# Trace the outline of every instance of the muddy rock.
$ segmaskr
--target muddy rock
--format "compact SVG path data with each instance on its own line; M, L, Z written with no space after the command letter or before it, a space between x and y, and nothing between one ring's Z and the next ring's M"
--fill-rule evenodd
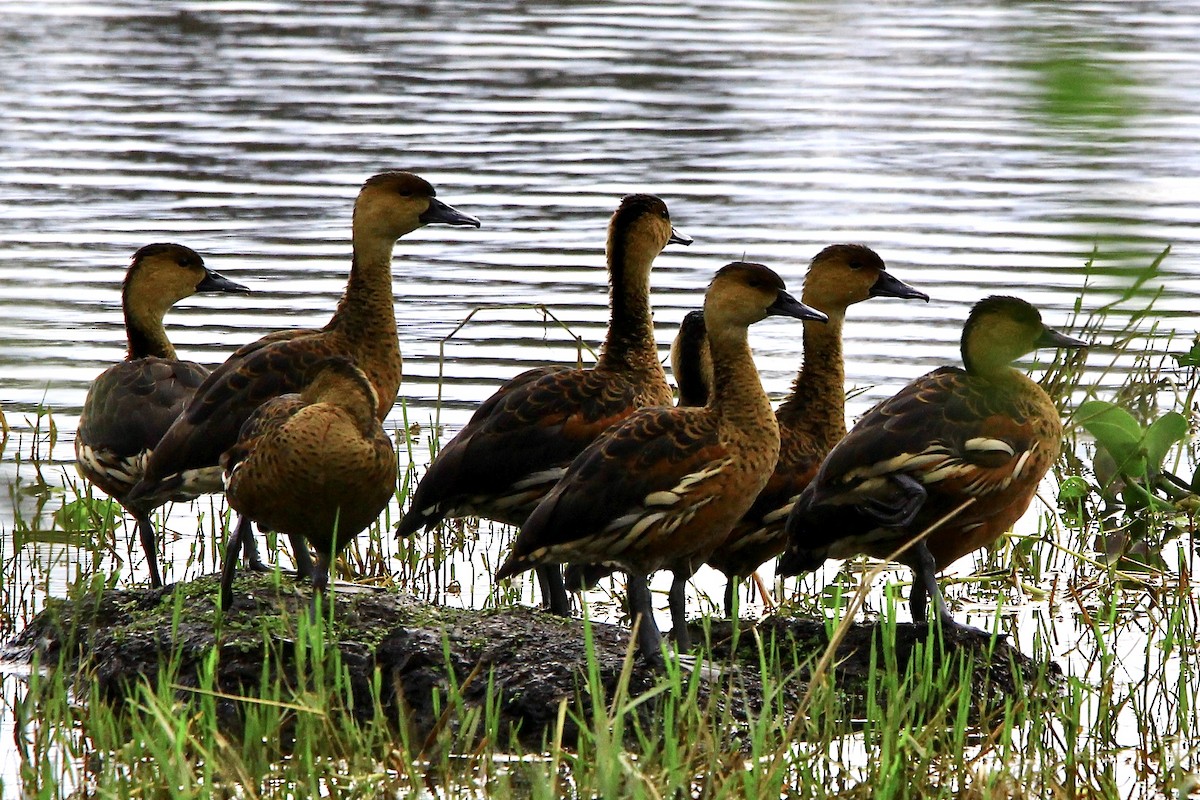
M616 625L591 623L593 651L589 660L584 624L523 607L479 610L448 609L393 592L339 593L333 627L307 626L308 590L272 576L250 575L240 579L234 606L222 615L216 610L217 576L155 589L77 589L70 599L54 601L0 652L7 659L37 659L43 667L59 664L73 672L85 672L107 697L120 702L140 680L154 681L172 655L178 664L177 684L197 687L206 662L216 649L215 689L232 696L254 696L263 679L264 667L279 680L296 686L312 677L301 673L297 648L312 646L313 637L337 646L350 682L348 708L372 710L371 689L379 673L380 702L391 718L421 737L436 727L451 680L459 687L466 703L484 703L491 683L503 718L526 744L537 746L554 727L564 698L575 714L567 714L564 742L576 735L571 716L587 717L589 669L598 674L607 698L613 695L629 655L629 631ZM808 671L828 646L824 621L779 616L739 624L736 649L732 624L716 621L693 629L693 639L708 642L712 664L724 670L722 675L702 682L701 700L713 699L734 721L759 712L763 697L758 647L769 644L785 654L781 673L799 676L785 687L785 702L795 703L805 691ZM1054 673L1054 665L1036 664L1004 642L981 634L946 638L939 657L972 654L972 693L989 706L1027 690L1017 688ZM865 692L872 641L878 649L886 644L878 624L855 625L839 648L832 676L840 689L852 698ZM895 630L896 659L901 668L917 645L931 641L926 625L898 625ZM661 678L641 658L632 657L628 692L635 695L654 687ZM222 710L236 724L237 704L230 700ZM640 711L652 722L653 703L646 703Z

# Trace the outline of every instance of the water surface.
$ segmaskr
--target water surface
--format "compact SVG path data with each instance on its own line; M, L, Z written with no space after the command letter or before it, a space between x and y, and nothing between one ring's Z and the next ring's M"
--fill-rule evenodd
M603 249L607 218L624 193L649 190L668 201L675 224L697 243L663 252L653 277L658 337L664 350L718 266L741 257L771 265L798 291L808 260L827 243L856 240L875 247L896 274L933 295L928 306L881 299L853 308L846 331L848 382L866 390L849 403L852 416L933 366L956 361L960 325L971 303L990 292L1017 293L1040 306L1050 324L1064 325L1082 292L1084 313L1114 299L1165 246L1156 323L1190 341L1200 300L1200 2L967 3L758 0L707 2L204 2L146 2L0 3L0 400L11 434L0 465L0 530L10 557L16 513L43 521L58 500L19 491L35 478L25 460L36 453L50 482L69 476L74 426L90 379L124 353L118 287L132 251L155 240L184 242L255 295L189 298L168 317L170 335L184 356L215 365L232 349L273 329L324 324L346 280L350 207L363 179L387 167L416 170L438 187L440 197L483 220L482 230L426 228L399 242L394 273L406 381L388 425L439 420L451 435L498 383L529 366L578 358L572 335L527 304L544 304L573 333L594 347L602 338L607 313ZM781 397L799 361L798 327L771 320L754 328L752 340L767 390ZM45 542L33 545L57 563L48 580L60 592L78 551ZM39 406L52 410L57 440L34 436ZM443 340L473 309L487 305L445 345L444 372L438 360ZM185 507L170 517L182 529L195 513ZM1098 348L1090 363L1104 367L1112 357Z

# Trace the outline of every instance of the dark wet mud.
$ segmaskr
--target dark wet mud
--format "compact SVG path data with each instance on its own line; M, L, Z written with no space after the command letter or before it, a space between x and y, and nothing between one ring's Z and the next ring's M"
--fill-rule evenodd
M374 714L375 696L388 716L420 737L436 727L451 686L458 686L465 703L484 704L491 685L503 727L511 726L523 743L536 746L556 724L564 697L569 707L562 739L569 744L577 733L573 717L586 718L590 704L588 674L595 674L610 699L630 658L628 692L633 696L653 688L663 677L643 659L629 654L629 630L619 626L593 622L588 633L580 619L563 619L526 607L480 610L447 609L392 592L338 593L335 622L324 630L327 644L336 643L348 679L349 713ZM234 696L260 695L264 678L304 686L311 659L299 658L297 649L312 646L301 622L310 602L307 588L270 576L252 575L239 579L234 607L219 615L215 575L161 588L77 590L69 600L55 600L4 648L3 657L34 659L44 668L60 667L97 684L102 696L119 703L142 681L154 682L172 658L177 666L176 684L195 688L215 648L215 690ZM700 707L712 698L733 721L757 714L763 704L762 652L771 670L767 684L782 687L783 703L793 707L806 690L809 671L829 644L824 621L776 616L754 623L743 621L736 632L727 620L692 626L693 640L707 642L709 663L723 672L700 685ZM967 659L971 691L980 708L1000 708L1036 686L1053 687L1056 665L1034 662L999 638L951 632L935 650L937 659ZM937 642L925 625L899 624L887 635L878 624L856 624L839 647L831 674L838 688L851 699L865 695L871 670L884 663L881 652L893 646L896 669L905 670L909 657ZM223 710L236 725L238 703L230 699ZM640 707L646 723L653 724L655 703Z

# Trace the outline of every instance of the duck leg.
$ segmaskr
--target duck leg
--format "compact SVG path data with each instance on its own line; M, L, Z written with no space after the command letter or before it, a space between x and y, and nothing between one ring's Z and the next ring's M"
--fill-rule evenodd
M246 535L242 537L241 548L244 563L247 569L254 572L266 572L271 570L261 559L256 539L251 529ZM244 517L239 515L237 526L240 528Z
M233 599L233 583L236 572L238 556L243 546L244 538L253 535L250 519L240 515L236 528L226 541L225 551L222 562L220 589L220 607L224 610L231 607Z
M293 557L296 569L297 578L315 580L314 563L310 553L307 541L303 536L295 534L288 534L289 541L292 547Z
M331 558L319 553L313 567L312 583L313 589L310 611L311 618L314 622L321 619L321 610L320 605L322 597L327 605L326 610L333 604L333 594L329 590Z
M134 513L140 542L146 557L152 587L159 588L164 586L159 568L157 554L157 542L154 528L147 513L138 511Z
M686 610L686 584L689 576L675 573L669 594L669 605L673 628L672 632L678 652L685 653L691 649L691 638L687 627Z
M731 620L736 620L737 616L737 607L739 598L739 584L740 580L738 576L731 575L727 577L727 583L724 595L724 604L726 616Z
M562 570L555 564L543 564L535 567L535 571L542 593L544 606L553 614L565 617L571 616L571 604L565 586Z
M664 666L661 647L661 637L654 619L651 596L646 576L629 574L627 584L628 603L631 621L638 626L638 649L647 662L657 667Z
M913 547L913 558L910 567L914 570L915 578L910 597L910 609L914 623L926 622L927 599L932 601L936 614L944 627L965 628L954 620L946 608L936 577L937 563L923 540Z

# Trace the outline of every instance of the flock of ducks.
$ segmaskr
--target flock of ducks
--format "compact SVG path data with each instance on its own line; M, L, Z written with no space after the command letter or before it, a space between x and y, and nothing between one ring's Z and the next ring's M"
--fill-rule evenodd
M570 615L570 596L616 568L626 573L629 610L643 657L660 664L663 650L647 583L649 574L664 568L674 573L669 602L676 644L687 650L684 584L705 563L727 575L726 612L736 616L739 583L772 557L787 576L818 568L825 560L863 553L906 563L916 574L910 602L914 621L923 621L930 600L943 626L957 626L942 601L935 574L956 559L995 540L1023 514L1061 445L1061 420L1049 396L1011 363L1036 348L1086 345L1044 326L1037 309L1014 297L988 297L973 307L962 334L963 368L944 367L917 379L869 412L849 433L845 424L842 328L849 306L876 297L929 300L927 295L891 275L876 252L862 245L830 245L813 258L798 301L775 272L760 264L736 262L719 269L705 293L703 309L687 315L670 353L679 402L661 365L653 331L648 279L655 258L667 245L692 242L673 228L665 202L650 194L625 197L610 220L607 249L612 315L600 358L591 370L552 366L529 370L503 384L441 450L416 487L396 533L403 537L465 515L521 527L496 580L534 569L550 612ZM340 549L377 519L395 492L398 459L382 424L399 392L401 369L390 264L396 240L426 224L479 227L480 221L441 202L428 182L408 172L386 172L367 179L354 205L350 279L331 321L322 329L277 331L241 348L214 371L177 359L162 326L170 305L196 292L247 290L206 268L199 254L178 244L152 244L135 252L123 286L128 358L99 375L88 393L75 440L79 472L133 514L154 586L162 585L151 513L162 504L222 490L240 518L222 557L221 606L230 607L238 555L253 569L263 569L250 523L290 537L299 576L312 580L314 614ZM747 340L747 327L773 314L802 320L803 362L788 396L774 412L761 385Z

